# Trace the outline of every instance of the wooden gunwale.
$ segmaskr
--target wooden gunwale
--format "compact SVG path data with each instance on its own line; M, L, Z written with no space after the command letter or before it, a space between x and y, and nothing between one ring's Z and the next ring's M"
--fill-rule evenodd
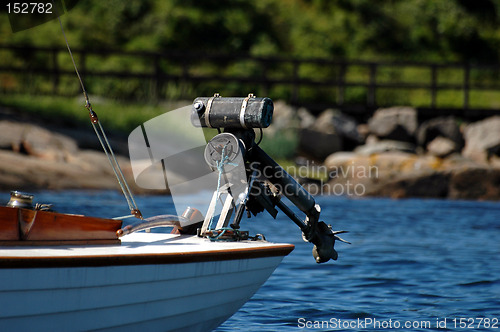
M39 210L27 209L15 207L4 207L0 206L0 246L11 245L54 245L77 244L85 244L90 241L94 244L113 244L120 243L116 232L121 228L122 220L117 220L93 217L89 216L68 214Z

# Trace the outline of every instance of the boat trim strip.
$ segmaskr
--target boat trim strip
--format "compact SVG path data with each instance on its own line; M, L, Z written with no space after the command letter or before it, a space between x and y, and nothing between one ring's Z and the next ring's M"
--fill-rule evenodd
M0 257L0 269L5 268L49 268L72 267L91 267L110 266L166 264L176 264L200 262L251 259L267 257L282 256L286 256L294 249L294 245L290 244L281 244L266 247L250 248L243 248L223 250L190 252L182 253L168 253L108 255L110 256L96 255L66 256L54 257L56 256L32 257Z

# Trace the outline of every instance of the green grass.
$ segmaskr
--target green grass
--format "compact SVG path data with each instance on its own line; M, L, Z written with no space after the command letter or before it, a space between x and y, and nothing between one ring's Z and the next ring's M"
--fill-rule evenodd
M14 94L0 94L0 106L5 106L26 114L32 114L45 119L66 123L72 123L76 126L88 126L89 118L83 97L77 97L37 96ZM125 103L100 97L89 97L93 109L98 115L100 122L107 131L109 130L127 135L139 125L168 111L191 104L188 102L167 102L159 104L135 103ZM292 160L295 155L298 142L297 137L291 130L280 132L272 138L264 136L261 146L270 156L284 162ZM211 139L218 132L213 129L205 129L204 133L207 140ZM169 130L175 129L182 130L187 124L173 125Z
M36 96L12 94L8 95L0 94L0 105L10 107L20 112L33 114L42 118L60 120L64 122L71 121L78 125L88 123L89 119L88 111L85 107L85 102L83 97L75 97L75 98L55 96ZM144 122L173 109L183 106L189 105L189 102L178 102L164 103L156 105L152 104L136 103L125 103L99 97L94 97L90 96L90 101L93 109L98 115L100 121L103 126L112 130L127 133L129 132Z
M272 136L268 136L264 135L262 142L259 146L270 156L274 159L285 163L290 160L294 158L296 154L298 143L298 136L295 130L283 130L279 131Z

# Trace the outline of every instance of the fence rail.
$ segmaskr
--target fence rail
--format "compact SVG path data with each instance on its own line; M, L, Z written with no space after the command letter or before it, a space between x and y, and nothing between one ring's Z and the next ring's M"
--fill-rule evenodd
M477 110L497 112L500 107L500 66L463 63L446 64L414 62L379 62L320 59L303 59L279 57L258 57L246 55L211 54L169 52L128 52L112 50L98 50L76 49L72 50L82 75L88 81L92 78L112 79L121 82L128 79L148 82L148 93L152 99L164 99L168 97L165 87L170 83L179 86L189 86L189 92L199 94L216 87L235 85L229 92L243 93L241 86L253 88L251 92L257 92L261 95L273 93L293 104L302 105L306 104L348 108L356 107L367 110L398 103L405 103L429 110L458 109L464 111ZM50 94L69 94L63 79L75 74L67 55L67 48L0 45L0 91L7 92L19 90L19 85L5 82L17 82L21 76L49 78L51 86ZM182 98L193 98L194 96L182 91L175 97ZM443 95L449 99L443 102L439 97ZM113 62L123 63L115 69ZM126 95L134 98L134 92ZM472 93L478 94L471 98ZM113 68L104 70L100 68ZM106 63L111 58L115 59Z

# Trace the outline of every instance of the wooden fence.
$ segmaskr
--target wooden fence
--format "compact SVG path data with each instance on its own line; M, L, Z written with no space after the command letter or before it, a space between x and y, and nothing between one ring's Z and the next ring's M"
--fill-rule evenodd
M170 84L187 87L175 97L193 99L197 95L223 91L213 91L214 88L225 89L230 86L229 92L241 94L250 92L282 98L293 104L307 106L314 110L335 107L361 112L372 111L378 107L399 104L408 104L433 113L461 112L465 116L473 114L497 114L500 107L500 65L419 63L415 62L385 62L349 61L330 59L305 59L278 57L258 57L246 55L212 54L202 54L195 52L128 52L112 50L96 50L74 49L73 53L82 76L88 81L99 78L121 82L129 79L148 83L148 93L152 99L160 100L168 97L165 87ZM65 48L0 45L0 91L6 93L18 91L5 81L16 81L17 76L28 75L31 79L39 75L51 84L50 94L78 94L78 87L68 92L65 83L72 75L76 83L75 73ZM133 93L124 92L129 97L135 97ZM30 91L36 93L36 86Z

